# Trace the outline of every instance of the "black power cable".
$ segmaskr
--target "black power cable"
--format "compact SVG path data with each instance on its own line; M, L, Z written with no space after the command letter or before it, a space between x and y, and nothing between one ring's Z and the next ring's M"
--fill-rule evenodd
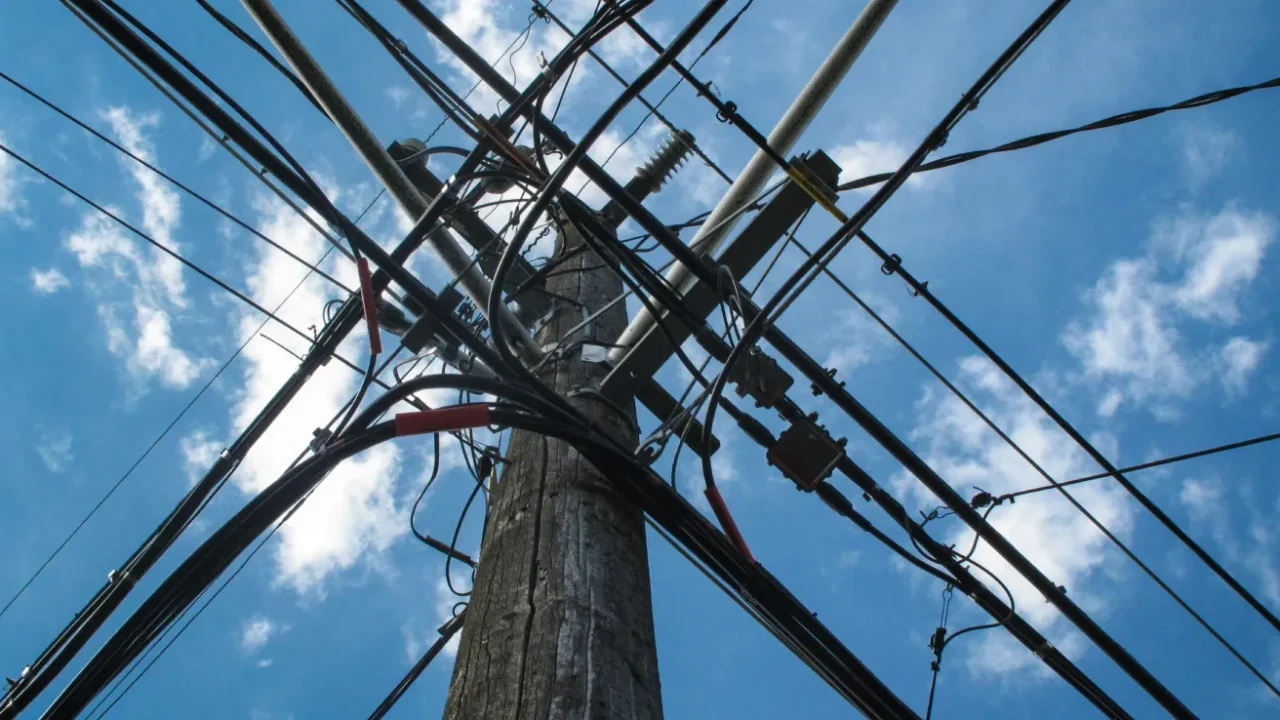
M201 8L212 17L238 40L264 59L279 73L298 89L316 109L327 116L323 108L303 82L287 67L245 31L211 5L205 0L196 0Z
M601 115L584 134L578 146L565 157L564 161L543 185L542 192L527 211L524 218L509 243L494 273L494 291L489 295L487 316L497 312L502 302L501 289L521 247L530 234L538 218L547 210L572 171L576 168L590 146L603 132L623 108L664 70L710 20L726 0L710 0L673 40L671 47L649 66ZM504 338L503 328L495 325L491 330L495 346L505 363L512 372L532 380L533 376L520 363Z
M600 164L604 166L639 132L651 117L661 117L659 109L686 79L696 86L700 94L711 92L709 85L698 81L692 76L692 70L732 29L745 12L752 6L754 0L748 0L718 31L687 67L681 64L678 60L672 62L672 66L682 74L673 85L665 92L656 105L644 104L650 109L633 130L617 144ZM642 38L649 42L660 55L663 51L634 19L628 18L627 25ZM723 178L728 179L722 171L702 153L698 152L699 157L710 166ZM575 194L579 194L587 187L585 183ZM672 127L673 133L676 129L664 120L659 120ZM606 4L613 5L613 0L605 0Z
M729 367L766 332L771 323L771 315L808 273L817 274L839 248L861 230L870 218L906 180L912 169L920 165L927 154L941 145L954 127L976 104L998 78L1065 7L1069 0L1054 0L966 93L895 173L786 281L778 292L752 320L725 365ZM1036 588L1042 592L1171 714L1181 718L1194 718L1189 709L1040 571L1000 536L997 548ZM895 455L914 466L923 464L862 408L842 397L844 410L857 411L855 418L865 427L876 430L877 439L894 446ZM722 372L715 382L703 432L711 434L719 399L729 378ZM965 521L982 528L993 541L998 536L960 501ZM937 493L946 484L932 472L924 479ZM707 455L703 460L704 475L709 483L714 482L711 464ZM953 491L944 495L949 504L957 500Z
M1051 485L1040 486L1011 492L992 498L989 503L996 505L1027 495L1106 478L1114 477L1118 473L1129 473L1167 465L1269 442L1280 440L1280 433L1272 433L1226 444L1145 462L1118 469L1113 472L1103 472L1064 481Z
M1135 499L1262 617L1275 628L1280 630L1280 619L1264 605L1144 493L1138 488L1069 421L1002 357L930 291L926 283L921 283L903 266L901 257L889 254L865 233L859 230L855 235L885 262L882 272L887 275L899 275L916 295L922 297L985 356L1064 432ZM1041 475L1097 527L1168 594L1199 621L1199 617L1159 578L1048 474L1041 470ZM1254 673L1280 695L1280 690L1276 689L1264 675L1254 669ZM1216 635L1215 631L1202 622L1205 629Z
M1258 90L1280 87L1280 77L1256 84L1230 88L1212 92L1169 105L1125 112L1069 129L1042 133L1008 142L992 148L959 153L925 163L913 170L913 174L950 167L989 155L1024 149L1080 133L1115 127L1145 119L1167 112L1203 107ZM837 185L838 192L868 187L887 180L893 173L880 173Z
M179 422L191 408L221 376L254 338L259 336L270 320L266 318L258 326L220 366L174 418L97 502L0 610L0 618L12 606L90 520ZM303 277L276 306L274 312L278 313L309 278L309 274ZM316 265L322 264L334 248L329 247Z
M1052 476L961 390L930 362L871 307L828 269L824 267L825 271L842 290L849 297L958 399L1040 475L1052 484L1016 493L1007 494L994 499L987 493L982 503L973 503L974 507L984 507L983 520L998 504L1025 494L1064 487L1065 483L1054 483ZM1257 679L1274 694L1280 695L1273 681L1203 617L1091 513L1072 497L1068 495L1070 501L1107 539L1115 544L1149 577ZM1257 438L1221 448L1192 453L1189 458L1264 441ZM792 242L807 256L811 256L810 252L796 240ZM1115 473L1105 472L1088 478L1114 477ZM980 539L975 535L974 546L966 555L971 557ZM1151 467L1165 463L1156 462L1142 467ZM1069 481L1074 484L1082 480Z
M162 83L168 83L182 98L217 124L222 140L238 143L265 169L313 206L329 210L345 235L367 252L380 269L372 276L373 291L381 293L392 279L401 284L430 313L439 319L444 329L486 363L496 363L496 357L460 321L442 308L432 293L401 266L438 219L441 207L427 212L411 234L390 254L333 207L324 195L315 193L311 185L258 141L141 38L95 0L63 0L69 8L195 120L200 122ZM128 595L139 577L147 572L222 485L241 457L256 443L265 429L323 361L330 357L343 337L353 328L358 318L357 303L350 299L292 376L175 509L166 520L31 665L32 674L6 691L0 717L9 717L25 708L58 674Z

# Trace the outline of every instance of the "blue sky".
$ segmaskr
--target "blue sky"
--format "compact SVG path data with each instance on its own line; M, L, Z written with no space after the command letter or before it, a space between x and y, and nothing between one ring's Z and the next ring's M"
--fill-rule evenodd
M1279 392L1273 354L1279 150L1272 137L1280 105L1268 91L932 173L906 185L867 228L1120 465L1275 431ZM260 316L10 160L0 164L0 241L7 249L0 330L7 341L3 455L0 597L6 600L259 324ZM442 562L410 536L406 513L423 480L430 444L406 442L380 447L341 467L111 712L128 717L309 718L367 714L432 639L454 601L442 585ZM958 152L1278 75L1280 51L1267 37L1280 11L1267 2L1074 2L954 132L944 151ZM923 710L941 588L789 486L747 440L723 424L716 474L754 553L900 695ZM312 261L324 254L325 241L59 5L18 0L0 22L0 67ZM906 2L895 11L796 149L826 149L852 178L895 167L980 72L1040 10L1039 3ZM0 670L17 674L134 548L297 364L295 358L259 335L0 622ZM1277 701L1061 498L1044 494L995 510L991 520L1202 717L1274 717ZM651 568L664 703L667 717L846 717L853 711L660 540L651 537ZM7 85L0 88L0 136L3 142L261 302L275 308L306 270ZM1041 480L823 278L783 318L784 328L846 379L851 390L967 496L974 485L998 492L1039 485ZM1139 485L1271 608L1280 608L1280 500L1271 448L1265 446L1132 476ZM128 6L250 108L353 215L374 197L377 186L339 134L284 81L192 5L136 2ZM849 247L832 267L1059 479L1097 470L954 331L860 247ZM758 127L769 128L860 8L855 3L758 2L697 68ZM424 137L440 114L336 5L279 1L280 10L381 138ZM1119 488L1098 482L1076 496L1266 673L1280 676L1280 638ZM1086 717L1091 708L999 630L960 639L943 660L939 717ZM134 604L216 525L279 473L355 387L355 373L330 362L254 450L225 490L133 595ZM1006 567L980 551L976 557L1010 584L1021 612L1137 717L1160 716L1157 707ZM662 109L732 175L750 157L750 145L683 87ZM863 466L915 510L938 504L829 403L804 397ZM434 4L487 57L496 58L528 20L523 3ZM650 206L672 222L708 209L725 187L709 170L690 164ZM560 120L579 135L620 89L597 65L581 67ZM447 470L419 518L434 536L450 533L469 482L450 446ZM367 5L460 90L471 85L393 2ZM394 717L433 715L441 710L451 664L442 657L400 703ZM521 52L498 66L522 86L564 38L539 23ZM313 276L283 305L282 317L305 329L340 290ZM635 76L652 56L624 30L602 49L624 75ZM623 180L665 134L653 121L608 166ZM668 39L691 13L684 3L658 2L642 16L647 27ZM381 240L393 243L406 225L384 198L362 224ZM634 107L596 145L601 158L642 118ZM815 214L797 236L814 247L835 225ZM425 251L412 264L437 287L447 278ZM979 612L957 595L951 629L980 620ZM284 328L268 324L264 334L300 353L306 345ZM559 0L551 8L579 22L594 3ZM929 525L950 542L968 542L954 519ZM324 269L352 287L355 269L330 257ZM701 480L689 455L677 473L685 490ZM762 293L800 263L789 251ZM475 550L479 514L472 514L460 545ZM244 26L252 24L236 2L213 3ZM669 72L645 95L656 99L675 79ZM671 366L660 376L673 388L685 378ZM354 360L366 352L358 338L342 348ZM840 205L851 211L867 194L847 193ZM436 141L462 142L448 129Z

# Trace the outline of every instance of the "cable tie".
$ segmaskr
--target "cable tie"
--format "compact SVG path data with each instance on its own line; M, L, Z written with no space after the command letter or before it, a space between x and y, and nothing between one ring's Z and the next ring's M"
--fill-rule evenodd
M704 492L715 514L725 533L736 547L750 562L755 563L754 558L744 540L724 501L717 488L713 485L706 488Z
M460 405L423 411L396 414L394 421L397 437L420 434L484 427L491 423L491 412L489 404L477 403Z
M361 300L369 336L370 352L375 355L382 353L382 347L377 318L376 297L373 291L371 275L367 259L363 256L359 256L356 261L360 284Z
M718 110L716 116L717 120L723 123L730 123L737 113L737 105L732 101L727 102L723 103L722 109Z

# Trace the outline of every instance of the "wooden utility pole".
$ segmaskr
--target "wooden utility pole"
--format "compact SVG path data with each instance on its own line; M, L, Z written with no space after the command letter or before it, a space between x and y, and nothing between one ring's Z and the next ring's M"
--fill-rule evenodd
M507 454L512 460L493 492L492 505L444 717L450 720L548 718L628 718L648 720L662 717L644 524L641 511L616 491L618 485L566 443L530 432L513 430ZM622 282L592 251L577 251L584 240L567 222L557 241L556 257L570 256L546 281L554 302L550 319L536 335L543 348L556 348L538 376L627 447L638 443L634 399L615 404L574 390L599 387L607 367L583 359L584 342L611 343L628 323L625 302L616 303L584 329L566 338L565 333L622 293ZM688 137L674 137L637 175L627 190L640 199L655 189L687 152ZM610 206L601 215L614 228L622 217Z

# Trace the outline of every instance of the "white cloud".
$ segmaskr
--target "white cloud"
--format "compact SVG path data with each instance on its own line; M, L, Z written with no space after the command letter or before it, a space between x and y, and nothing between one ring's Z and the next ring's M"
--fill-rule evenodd
M1257 369L1269 347L1269 343L1249 339L1245 337L1232 337L1220 350L1222 369L1221 379L1225 390L1232 396L1242 396L1246 391L1249 376Z
M1189 184L1193 190L1198 189L1221 172L1240 150L1240 140L1232 131L1206 126L1182 125L1175 134L1180 146L1180 162Z
M1168 223L1157 226L1157 233L1164 235L1163 241L1170 244L1177 259L1189 265L1185 275L1174 289L1174 300L1180 308L1195 318L1233 324L1240 320L1237 303L1242 292L1258 274L1267 248L1274 240L1276 224L1274 218L1264 213L1243 213L1230 206L1216 215L1209 217L1185 213Z
M218 147L218 143L206 134L201 136L200 144L197 151L197 162L205 162L213 156Z
M825 337L828 342L837 341L841 343L831 349L823 362L824 367L837 369L839 377L848 377L858 368L874 360L893 344L892 337L861 308L839 311L837 322L827 330ZM890 325L897 323L900 317L899 309L892 301L875 293L863 292L859 296Z
M276 624L267 617L260 615L255 615L245 622L242 628L240 638L240 647L245 653L254 654L261 650L273 636L277 634L280 630Z
M1243 338L1228 343L1221 351L1208 347L1189 349L1181 331L1191 321L1231 325L1241 321L1240 301L1261 270L1266 248L1273 242L1275 219L1263 213L1244 213L1229 205L1212 218L1187 212L1155 222L1147 255L1115 261L1084 296L1085 314L1069 323L1061 338L1069 351L1081 362L1084 379L1102 386L1105 395L1097 410L1104 418L1113 415L1123 402L1148 403L1159 418L1177 417L1176 401L1188 397L1206 379L1225 369L1224 381L1240 389L1265 349Z
M990 515L990 522L1055 583L1066 587L1077 603L1101 603L1107 592L1092 593L1092 588L1113 552L1108 541L1082 514L1055 494L1043 493L1020 498L1017 503L999 507ZM919 416L911 437L919 444L920 454L947 482L967 496L976 486L995 495L1027 487L1035 476L1027 464L956 397L926 391L918 406ZM984 358L963 358L957 383L1010 437L1056 479L1086 474L1092 467L1085 455ZM980 544L973 558L996 575L1010 588L1020 613L1050 637L1065 637L1067 630L1057 611L1024 579L985 544ZM1133 513L1127 494L1112 484L1093 484L1073 488L1072 493L1105 526L1123 540L1132 529ZM966 650L973 672L996 672L1031 667L1036 661L1024 648L999 645L1000 640L987 640ZM911 476L904 473L894 479L895 486L920 508L935 507L939 501ZM941 540L967 550L974 535L958 522ZM982 572L975 568L974 574L990 584ZM1004 592L992 583L993 591Z
M830 152L832 158L841 168L839 182L846 182L877 174L896 171L906 160L911 149L899 141L885 138L876 139L858 139L851 144L839 145ZM921 189L928 187L935 182L935 173L918 173L910 176L906 182L907 187ZM869 194L879 187L878 184L858 189L856 192Z
M857 550L847 550L840 553L837 559L837 568L846 569L857 564L861 557L861 552Z
M167 312L143 302L135 301L134 329L137 340L126 350L129 354L129 366L135 373L156 375L166 385L173 388L185 388L201 374L213 361L208 358L193 360L189 354L173 345L171 324Z
M439 13L442 21L497 69L515 87L522 88L541 72L539 53L549 61L567 41L569 37L552 24L534 23L527 37L517 40L527 21L527 14L497 0L446 0ZM497 112L499 96L482 83L472 96L471 101L482 114ZM437 54L439 60L455 69L470 85L476 78L461 60L441 47ZM582 62L575 73L575 83L590 73L588 68ZM512 52L499 62L499 57L515 42ZM574 17L565 17L566 22L572 22Z
M1107 418L1112 417L1118 409L1124 398L1124 394L1116 388L1111 388L1104 396L1098 404L1097 413L1100 417Z
M397 503L400 455L396 447L386 443L338 466L278 533L279 542L274 545L277 581L303 594L322 595L331 573L354 567L361 560L374 560L409 529L404 507ZM312 439L312 430L322 426L355 391L357 375L337 361L320 368L243 461L233 481L244 493L255 494L274 482ZM296 360L267 341L256 340L245 346L243 383L231 409L232 433L246 426L297 367ZM276 198L259 195L252 200L258 226L267 235L300 256L314 260L323 254L326 242L295 212ZM268 308L278 305L306 273L305 269L273 249L262 246L246 264L248 294ZM313 275L280 310L278 316L300 328L319 323L321 306L333 296L331 288ZM307 352L308 344L273 322L264 331L299 354ZM239 323L239 340L246 340L261 322L261 317L244 308ZM354 271L344 258L329 269L354 287ZM356 335L339 349L347 357L359 357L365 352Z
M970 672L979 677L1007 677L1013 674L1029 673L1037 680L1048 680L1056 676L1054 672L1038 658L1028 652L1015 638L999 629L993 629L971 639L972 644L966 657L966 665ZM1077 661L1087 648L1085 638L1076 631L1061 629L1050 642L1070 660Z
M443 578L437 580L435 588L435 601L436 618L441 626L453 616L453 608L460 599L449 590L448 585ZM444 646L442 653L447 657L452 658L456 656L461 637L460 631ZM464 573L462 577L455 577L453 581L456 588L464 592L471 588L469 579Z
M1069 351L1081 361L1087 377L1116 382L1110 389L1136 401L1141 401L1152 396L1187 396L1196 383L1181 350L1180 336L1167 312L1167 293L1155 280L1155 264L1147 259L1117 261L1086 295L1085 300L1091 312L1088 321L1069 324L1062 338ZM1121 401L1113 399L1110 403L1112 413Z
M39 439L35 449L45 467L51 472L56 473L63 472L74 460L72 449L73 439L69 432L64 429L44 429L39 432Z
M91 210L64 240L64 246L75 255L82 268L100 271L86 280L99 301L97 311L105 328L108 350L125 360L126 367L139 382L153 377L169 388L184 389L213 363L211 359L198 357L174 344L170 312L188 307L180 262L157 249L147 254L114 220ZM139 188L136 196L142 212L141 226L158 242L179 249L171 236L181 216L178 197L157 175L130 160L122 158L123 167ZM138 117L126 108L116 107L103 113L122 145L149 161L155 161L152 143L147 134L159 121L155 114ZM122 215L120 208L107 207L113 214Z
M399 110L410 96L410 90L402 86L393 86L385 89L385 94L391 101L394 107Z
M137 199L142 209L142 224L145 231L160 244L180 253L180 248L171 235L180 221L180 203L178 195L160 176L131 159L121 156L121 165L133 178L138 185ZM154 146L148 134L159 126L159 113L150 113L139 116L126 107L112 107L100 115L110 124L120 144L136 155L156 165ZM149 262L139 267L139 274L143 276L144 282L151 282L165 290L169 301L179 308L186 307L185 286L181 262L157 248L153 248Z
M43 295L50 295L68 286L69 282L65 275L56 268L50 268L46 270L41 270L33 267L29 270L33 290L37 293Z
M433 589L434 595L432 622L433 626L425 632L420 628L422 621L412 620L401 626L406 662L411 664L417 662L429 647L439 639L439 630L454 616L453 609L456 604L466 599L456 595L450 590L444 578L440 577L436 581ZM456 656L461 637L460 632L453 636L441 651L442 655L451 660ZM465 573L458 572L455 565L453 585L463 593L470 588L470 582Z
M1262 595L1273 605L1280 604L1280 537L1274 532L1274 513L1280 511L1280 501L1273 502L1270 508L1259 502L1254 485L1249 478L1235 478L1229 486L1216 476L1185 478L1178 498L1196 526L1207 528L1223 555L1221 559L1230 570L1234 564L1252 573L1259 583Z
M1179 500L1186 508L1194 521L1215 524L1215 534L1229 532L1227 521L1223 487L1220 479L1216 477L1204 479L1188 478L1184 480L1183 485L1179 493Z
M270 667L274 664L274 660L269 658L264 658L257 661L257 667L266 669Z
M204 430L196 430L181 439L180 446L189 483L193 484L207 472L220 455L223 449L223 445L208 436Z
M28 227L32 222L22 213L26 208L26 202L21 193L21 188L23 181L19 173L21 168L7 153L0 153L0 215L8 215L21 227ZM3 134L0 134L0 143L8 144Z

